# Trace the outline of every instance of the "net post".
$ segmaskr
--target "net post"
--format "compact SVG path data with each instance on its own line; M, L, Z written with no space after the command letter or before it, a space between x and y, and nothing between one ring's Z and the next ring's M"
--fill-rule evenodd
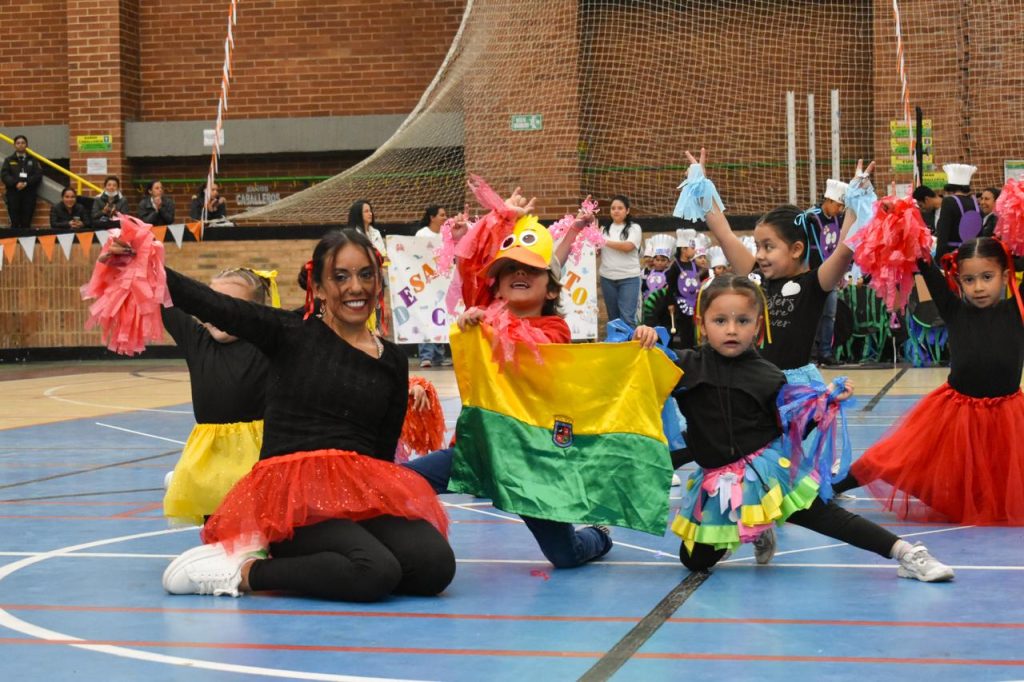
M841 179L840 162L840 123L839 92L838 88L830 91L831 107L831 155L832 167L831 178Z
M797 200L797 180L796 157L795 124L795 91L786 91L787 155L788 181L788 199L790 203L795 205Z
M808 126L808 161L809 203L814 206L817 202L816 181L816 148L815 125L815 106L813 93L808 93L807 98Z

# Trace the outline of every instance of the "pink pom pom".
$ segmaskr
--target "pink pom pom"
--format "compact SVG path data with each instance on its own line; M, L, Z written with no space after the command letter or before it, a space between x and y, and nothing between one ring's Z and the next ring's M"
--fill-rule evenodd
M525 320L514 315L508 310L504 301L496 300L487 307L483 321L491 327L492 359L503 369L510 361L515 366L517 362L515 353L516 345L523 344L532 353L538 363L543 363L537 344L549 343L548 337L541 330L534 327Z
M111 234L100 255L109 254L114 237L130 245L134 252L134 256L115 256L104 262L97 262L89 283L81 288L82 299L97 299L90 307L90 316L86 322L86 329L98 325L110 350L123 355L137 354L145 350L145 341L160 341L163 336L161 305L170 307L171 301L166 282L163 244L154 239L149 226L132 216L118 215L121 227L118 235Z
M578 218L567 213L563 218L551 225L549 230L553 239L556 243L572 228L579 227L580 231L575 237L568 257L577 265L581 257L584 246L589 244L598 250L605 244L605 236L598 227L594 215L598 210L598 203L591 199L582 201L581 208L582 213L589 217Z
M998 219L994 235L1003 242L1014 256L1024 256L1024 182L1011 178L1005 184L995 205L995 209Z
M871 277L871 285L891 312L902 311L905 307L914 284L914 277L919 259L930 258L932 235L922 219L916 203L909 197L902 199L890 196L876 203L874 217L848 242L855 251L854 260L864 273Z
M438 268L439 273L447 275L451 272L455 262L456 240L453 234L453 229L455 222L454 217L446 220L442 225L440 229L440 233L442 240L441 246L435 249L434 253Z

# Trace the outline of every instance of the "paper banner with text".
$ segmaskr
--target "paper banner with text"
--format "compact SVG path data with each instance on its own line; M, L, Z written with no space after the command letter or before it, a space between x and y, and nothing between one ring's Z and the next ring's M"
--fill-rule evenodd
M440 246L440 238L389 236L386 241L390 263L388 275L393 324L396 343L447 343L448 329L454 318L447 315L444 299L451 282L451 276L439 273L434 255L435 249ZM574 339L595 339L597 335L597 301L596 258L593 249L585 248L579 264L567 263L563 270L561 307Z

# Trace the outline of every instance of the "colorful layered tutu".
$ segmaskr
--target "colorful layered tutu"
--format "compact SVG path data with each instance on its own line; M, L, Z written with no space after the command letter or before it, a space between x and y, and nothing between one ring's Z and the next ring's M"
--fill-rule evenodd
M994 398L975 398L964 395L945 384L927 396L895 426L888 435L869 449L852 466L851 473L891 510L906 519L976 524L999 524L1024 525L1024 395L1019 391L1009 396Z
M263 436L263 420L222 424L195 424L173 473L170 485L164 497L164 515L174 523L202 525L205 517L213 514L232 487L258 463Z
M796 511L809 508L818 495L819 485L816 472L810 472L792 481L791 462L783 455L781 438L758 451L724 467L709 469L698 468L689 478L680 511L672 525L672 530L681 537L685 546L691 551L695 543L710 545L718 549L736 549L743 543L752 542L773 524L781 524Z
M230 547L237 543L267 545L291 539L295 529L333 519L365 520L385 515L428 521L447 537L448 519L433 490L423 477L413 471L395 464L348 451L318 450L274 457L260 461L228 494L202 531L203 543L223 542Z

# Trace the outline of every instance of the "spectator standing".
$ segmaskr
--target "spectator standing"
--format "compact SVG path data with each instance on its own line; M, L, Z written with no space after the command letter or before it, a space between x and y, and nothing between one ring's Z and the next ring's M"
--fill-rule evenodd
M27 153L28 141L25 135L17 135L14 139L15 152L4 159L0 177L6 189L5 198L12 228L17 229L30 229L36 206L38 188L42 180L42 171L40 162Z

